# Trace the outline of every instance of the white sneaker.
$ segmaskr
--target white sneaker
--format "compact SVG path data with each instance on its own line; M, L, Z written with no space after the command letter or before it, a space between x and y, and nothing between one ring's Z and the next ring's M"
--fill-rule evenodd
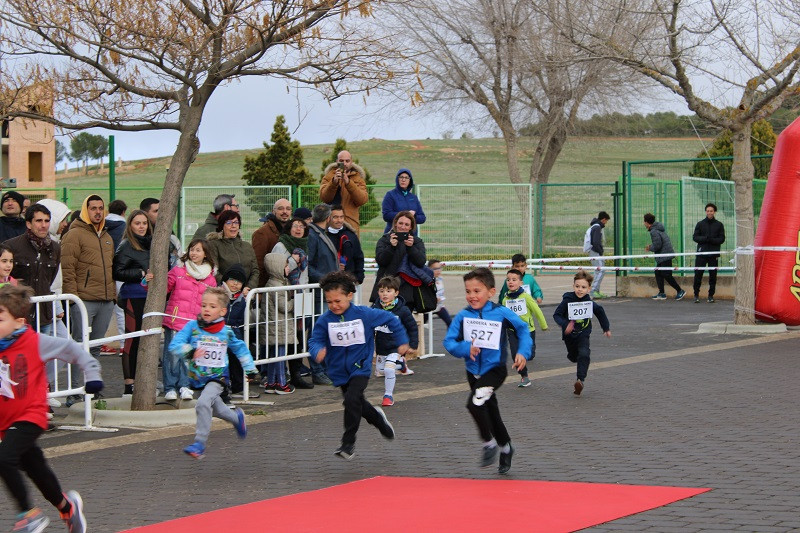
M168 401L173 401L178 399L178 395L176 391L174 390L170 390L164 395L164 399Z
M56 407L54 408L60 407L63 405L62 404L58 399L54 398L49 398L48 397L47 402L50 407Z
M186 387L182 387L180 390L180 396L181 400L192 400L193 398L193 391L190 389Z

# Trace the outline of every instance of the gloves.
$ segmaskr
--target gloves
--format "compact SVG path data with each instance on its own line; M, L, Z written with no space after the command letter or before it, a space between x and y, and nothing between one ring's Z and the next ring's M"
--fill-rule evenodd
M84 389L87 394L93 394L101 391L104 387L104 382L97 380L99 381L89 381L85 383Z
M247 379L249 383L253 383L260 384L262 377L260 373L256 371L257 372L248 373L247 375Z

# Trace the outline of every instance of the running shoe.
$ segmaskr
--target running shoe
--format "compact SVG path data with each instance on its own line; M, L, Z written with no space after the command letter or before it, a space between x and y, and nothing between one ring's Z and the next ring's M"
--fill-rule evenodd
M481 467L487 467L492 465L496 459L498 454L498 448L495 444L495 446L484 446L482 452L480 464Z
M70 503L70 510L66 513L60 513L60 517L64 521L68 528L69 533L85 533L87 529L86 519L83 510L83 502L81 496L77 491L71 490L64 494L64 498Z
M181 400L194 400L193 391L187 387L181 387L180 390L180 396Z
M382 406L390 406L394 405L394 401L392 396L390 395L384 395L382 402Z
M286 395L291 394L295 391L295 387L292 384L288 383L283 385L277 384L274 385L274 392L279 395Z
M346 460L351 460L354 455L354 445L352 444L347 445L343 444L335 450L334 454Z
M381 434L385 439L391 440L395 438L395 432L391 423L389 422L387 417L383 410L379 407L375 407L375 409L378 413L382 419L382 425L378 427Z
M505 474L509 471L511 466L511 462L514 452L513 446L509 442L509 452L505 453L501 452L499 455L499 461L498 474Z
M199 460L203 458L205 454L205 446L199 442L195 442L183 449L184 453L185 453ZM237 433L239 431L237 427Z
M680 290L677 294L675 298L677 300L681 300L685 297L686 293L686 291L684 290Z
M167 401L174 401L178 399L178 395L177 391L173 390L172 390L165 392L164 399Z
M245 415L242 409L236 407L235 412L237 418L237 422L234 426L236 430L237 434L240 439L245 439L247 435L247 429Z
M49 519L42 512L39 508L34 508L25 513L20 513L17 517L17 521L12 532L33 533L39 533L43 532L49 523Z
M522 377L519 384L518 383L518 387L527 387L531 386L532 382L528 376L523 376L525 377Z

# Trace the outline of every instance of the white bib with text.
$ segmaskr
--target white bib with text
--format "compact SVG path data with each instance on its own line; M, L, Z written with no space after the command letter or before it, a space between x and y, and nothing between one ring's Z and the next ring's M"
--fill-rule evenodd
M464 336L465 340L471 341L477 347L498 350L500 346L500 339L502 326L502 322L489 320L469 318L465 318L463 324Z
M510 299L505 301L505 306L519 316L524 316L527 312L526 300L519 298L521 299Z
M351 320L353 321L339 322L329 322L328 327L329 340L332 346L348 346L360 344L365 344L365 331L363 323L361 319Z
M568 320L578 320L591 319L593 316L593 301L581 301L579 302L568 302Z
M219 341L198 341L198 348L202 348L205 352L203 356L195 359L195 364L199 366L214 368L221 368L226 366L225 360L227 349L227 343Z

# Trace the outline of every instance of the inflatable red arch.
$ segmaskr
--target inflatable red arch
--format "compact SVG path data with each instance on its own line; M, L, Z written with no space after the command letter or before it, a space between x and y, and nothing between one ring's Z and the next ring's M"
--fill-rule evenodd
M798 118L779 135L775 149L755 238L755 247L800 247L800 118ZM800 252L757 250L755 252L755 310L757 319L770 322L781 322L787 325L800 325Z

